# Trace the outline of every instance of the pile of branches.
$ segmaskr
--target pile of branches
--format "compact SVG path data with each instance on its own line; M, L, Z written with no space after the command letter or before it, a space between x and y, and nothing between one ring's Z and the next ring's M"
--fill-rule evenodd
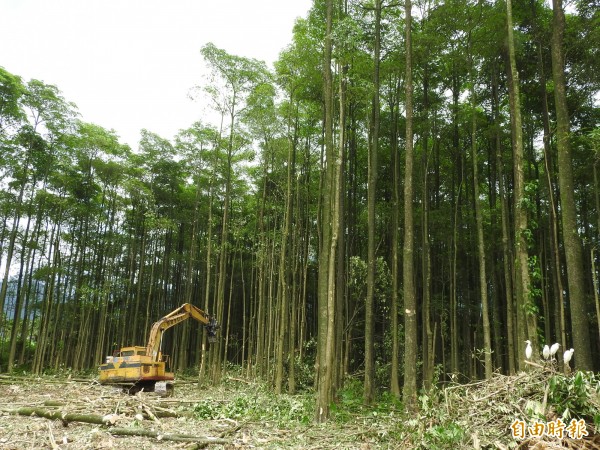
M492 378L467 384L453 384L437 391L436 395L429 399L431 411L437 411L431 418L431 429L443 429L444 424L454 424L465 431L461 437L462 444L467 444L470 448L527 449L600 449L600 437L596 429L600 416L600 377L591 373L580 372L567 376L558 373L555 365L544 365L530 364L527 371L510 376L494 374ZM574 419L581 420L587 434L576 437L564 430L562 437L544 432L532 434L528 427L533 423L547 424L559 420L567 426ZM524 424L523 434L519 435L519 424Z

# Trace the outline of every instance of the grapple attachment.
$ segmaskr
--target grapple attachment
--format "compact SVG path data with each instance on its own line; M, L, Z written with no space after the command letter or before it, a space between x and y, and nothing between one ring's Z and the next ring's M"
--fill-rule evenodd
M206 325L208 340L209 343L213 343L217 341L216 335L217 331L220 327L220 326L217 321L214 317L211 317L208 325Z

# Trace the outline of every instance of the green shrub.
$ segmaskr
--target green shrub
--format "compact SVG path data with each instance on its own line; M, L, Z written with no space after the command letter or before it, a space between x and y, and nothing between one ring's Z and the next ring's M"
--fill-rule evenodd
M556 410L557 415L563 419L570 420L571 418L584 419L589 422L593 422L597 429L600 425L600 374L595 374L592 372L583 372L579 371L572 376L556 375L552 376L549 381L548 399L549 403L553 405Z
M253 393L240 394L234 397L228 402L219 402L209 399L196 403L193 408L194 416L198 419L210 420L220 418L227 418L237 420L273 421L281 425L291 422L308 423L312 420L314 407L314 397L310 395L276 395L269 391L258 387Z
M202 400L194 405L193 412L195 417L199 419L209 419L207 420L215 419L219 417L221 413L221 405L210 400Z
M454 423L447 423L445 424L439 425L429 428L424 435L424 443L427 448L432 448L441 449L445 448L450 449L456 448L457 445L460 444L465 436L465 431L458 425Z

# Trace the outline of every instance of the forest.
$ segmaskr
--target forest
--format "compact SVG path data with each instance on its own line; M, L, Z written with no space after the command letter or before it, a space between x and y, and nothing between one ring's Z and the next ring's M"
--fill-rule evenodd
M85 121L56 85L21 77L0 66L0 372L42 375L65 370L94 375L106 356L124 345L144 345L153 322L184 303L191 303L215 316L221 325L216 343L209 345L203 329L189 322L166 332L163 347L176 371L216 383L230 370L268 383L276 394L314 390L316 422L326 422L347 379L358 380L363 403L370 406L383 392L414 409L421 391L444 382L469 382L526 370L526 340L538 356L545 344L560 343L560 366L564 350L574 349L572 369L600 372L600 306L598 281L600 214L600 2L593 0L511 2L507 0L316 0L308 14L296 22L291 43L285 43L274 68L207 43L198 51L211 75L190 88L192 97L213 106L211 116L183 127L173 140L142 129L137 149L121 143L116 132Z

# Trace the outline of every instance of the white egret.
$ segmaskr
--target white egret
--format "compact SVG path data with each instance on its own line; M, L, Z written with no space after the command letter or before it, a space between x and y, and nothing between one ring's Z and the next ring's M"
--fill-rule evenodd
M530 359L532 355L532 349L530 340L526 340L527 345L525 351L525 355L527 359Z
M550 349L550 356L554 357L554 356L557 352L560 346L560 344L558 343L556 343L552 345Z
M543 349L543 355L544 359L548 359L550 355L550 347L547 345L545 345Z
M565 366L568 366L574 352L574 349L572 348L564 352L563 359Z

